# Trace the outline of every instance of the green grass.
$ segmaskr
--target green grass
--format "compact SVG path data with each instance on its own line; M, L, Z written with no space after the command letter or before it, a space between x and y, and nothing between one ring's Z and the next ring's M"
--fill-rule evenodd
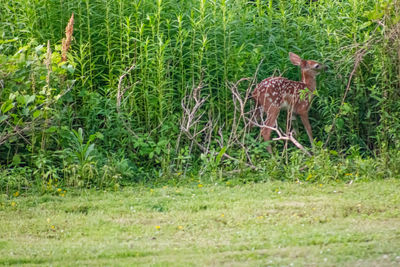
M88 190L67 192L65 197L53 195L8 197L4 194L0 200L0 264L73 266L80 265L115 265L200 266L208 265L221 266L302 266L394 266L400 264L400 201L398 179L355 183L351 185L342 183L327 185L284 182L273 182L232 186L228 184L220 184L199 186L198 182L180 187L165 186L158 188L140 187L128 188L116 192Z

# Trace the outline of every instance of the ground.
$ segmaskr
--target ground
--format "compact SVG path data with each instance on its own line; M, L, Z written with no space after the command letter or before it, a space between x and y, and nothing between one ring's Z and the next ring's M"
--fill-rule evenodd
M165 186L157 187L139 186L109 191L89 190L60 190L53 194L36 195L14 192L12 196L0 195L0 265L43 265L66 266L90 265L135 266L310 266L400 266L400 180L386 180L365 182L325 184L312 184L289 182L273 182L233 185L228 182L204 185L197 181L183 186Z

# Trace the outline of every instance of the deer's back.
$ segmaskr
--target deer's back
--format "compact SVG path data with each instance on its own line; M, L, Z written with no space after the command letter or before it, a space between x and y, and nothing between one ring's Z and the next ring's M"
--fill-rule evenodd
M287 105L295 105L295 112L302 111L296 109L308 108L308 99L300 101L300 92L306 88L306 85L302 82L294 81L281 77L269 77L260 82L256 87L252 95L257 105L262 106L265 108L269 107L270 105L282 108Z

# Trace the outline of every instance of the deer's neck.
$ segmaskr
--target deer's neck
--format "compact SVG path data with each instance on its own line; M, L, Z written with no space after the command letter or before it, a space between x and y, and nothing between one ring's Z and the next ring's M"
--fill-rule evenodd
M316 89L316 80L315 75L313 75L309 73L306 71L302 71L302 81L305 85L306 83L307 88L312 92Z

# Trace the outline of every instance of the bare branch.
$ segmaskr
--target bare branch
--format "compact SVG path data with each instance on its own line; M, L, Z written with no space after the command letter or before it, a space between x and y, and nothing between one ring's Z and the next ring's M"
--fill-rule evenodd
M210 118L205 126L201 130L197 130L199 124L204 116L205 112L198 112L209 97L210 96L201 97L201 89L204 87L201 81L198 86L193 88L192 92L188 96L183 98L181 104L183 112L182 117L180 124L180 128L182 133L204 153L209 153L209 147L211 143L212 132L214 131L216 123ZM220 127L218 131L222 140L217 140L221 148L224 147L224 141ZM205 140L207 140L207 144L205 145L199 142L197 138L202 135L205 136ZM226 153L222 155L225 158L239 162L239 160L233 157ZM255 169L254 165L247 163L243 163L249 167Z
M126 88L123 89L121 93L121 90L122 82L126 75L130 73L136 66L135 62L129 69L125 71L126 72L119 77L119 78L117 94L117 109L119 109L121 103L121 99L126 90Z
M117 91L117 102L116 100L117 110L118 114L121 115L120 110L121 100L127 88L124 88L121 90L123 80L129 72L130 73L136 66L136 65L134 62L133 64L130 68L125 71L125 73L120 76L119 79ZM121 119L124 125L126 130L133 135L133 136L138 137L138 136L131 128L128 124L126 120L120 116ZM138 83L138 81L134 83Z

